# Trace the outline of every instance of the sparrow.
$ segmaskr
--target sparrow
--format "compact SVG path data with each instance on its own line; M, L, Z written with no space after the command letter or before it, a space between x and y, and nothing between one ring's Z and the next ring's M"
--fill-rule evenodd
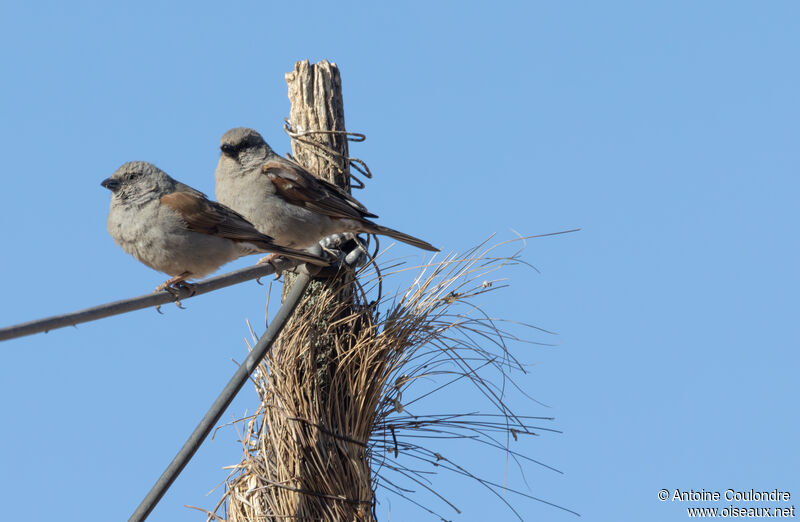
M167 289L188 279L201 278L213 272L226 263L242 256L263 252L270 252L317 265L328 265L326 261L314 255L275 244L272 238L260 232L240 214L221 204L210 200L201 192L175 180L154 165L146 162L136 161L125 163L100 184L112 192L107 224L109 234L122 249L149 267L173 276L156 288L156 292Z
M221 153L215 174L216 182L215 191L218 200L238 212L252 222L259 231L272 237L278 245L300 249L308 248L327 236L339 233L360 233L385 235L425 250L438 251L434 246L418 238L375 223L367 218L377 218L353 197L334 185L315 177L296 162L277 155L255 130L247 128L234 128L223 134L220 144Z

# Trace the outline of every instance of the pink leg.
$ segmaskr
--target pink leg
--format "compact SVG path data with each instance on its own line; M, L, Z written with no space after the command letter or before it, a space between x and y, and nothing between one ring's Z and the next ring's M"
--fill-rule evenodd
M155 290L156 293L161 291L166 290L170 287L176 284L184 281L188 278L191 277L191 273L187 271L177 276L172 277L158 286Z

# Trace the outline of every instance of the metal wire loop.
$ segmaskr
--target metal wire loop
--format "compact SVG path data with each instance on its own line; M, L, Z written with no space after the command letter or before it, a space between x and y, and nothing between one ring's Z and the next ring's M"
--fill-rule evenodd
M373 178L371 171L365 162L359 158L346 156L320 143L313 140L306 139L307 136L318 135L338 135L345 136L348 141L357 142L363 142L366 138L365 134L346 131L310 130L300 131L294 130L291 122L288 118L284 118L284 132L292 139L308 145L315 154L331 162L341 174L346 173L350 179L352 189L365 189L365 183L350 171L349 167L351 167L362 175L369 179ZM340 162L344 162L344 167L340 166Z

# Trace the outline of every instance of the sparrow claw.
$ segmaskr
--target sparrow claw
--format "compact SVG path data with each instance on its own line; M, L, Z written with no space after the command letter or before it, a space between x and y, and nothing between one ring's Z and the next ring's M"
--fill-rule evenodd
M171 285L168 285L161 289L172 295L174 301L179 308L183 308L180 301L180 293L179 289Z
M185 281L184 279L189 273L174 277L158 286L154 291L154 293L158 293L164 291L171 295L178 308L185 309L181 303L181 299L184 293L183 290L189 290L189 295L184 297L193 297L196 293L196 285ZM158 313L163 314L160 309L161 305L157 305L156 310Z
M348 233L330 235L320 241L319 245L324 252L339 262L352 268L355 268L364 265L368 256L365 244L357 235Z
M176 283L175 287L178 288L183 288L189 290L190 294L186 297L193 297L196 293L196 284L187 282L188 281L181 281L177 283Z
M275 262L276 259L280 257L279 254L272 253L260 259L256 264L261 264L268 263L272 265L275 271L275 280L281 279L280 278L282 270Z
M180 309L186 309L182 304L181 300L182 290L187 290L190 292L188 296L185 296L186 298L194 296L196 292L196 287L194 284L184 281L180 281L172 285L167 287L166 289L169 293L173 295L176 306Z
M180 290L176 287L170 284L171 285L163 286L163 288L157 288L156 291L162 290L172 295L175 300L178 300L180 296Z
M279 254L272 253L266 256L265 256L258 260L257 264L261 264L268 263L273 264L273 260L277 258Z
M340 250L324 245L320 243L321 248L323 253L330 257L331 257L335 260L337 260L341 257L342 253Z

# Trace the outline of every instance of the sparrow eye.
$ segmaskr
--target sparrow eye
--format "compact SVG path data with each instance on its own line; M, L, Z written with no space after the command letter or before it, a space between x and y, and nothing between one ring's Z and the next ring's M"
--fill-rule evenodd
M134 180L139 177L138 173L131 173L126 177L130 180Z
M235 155L236 151L236 149L233 145L226 143L220 146L223 153L227 155L231 156Z

